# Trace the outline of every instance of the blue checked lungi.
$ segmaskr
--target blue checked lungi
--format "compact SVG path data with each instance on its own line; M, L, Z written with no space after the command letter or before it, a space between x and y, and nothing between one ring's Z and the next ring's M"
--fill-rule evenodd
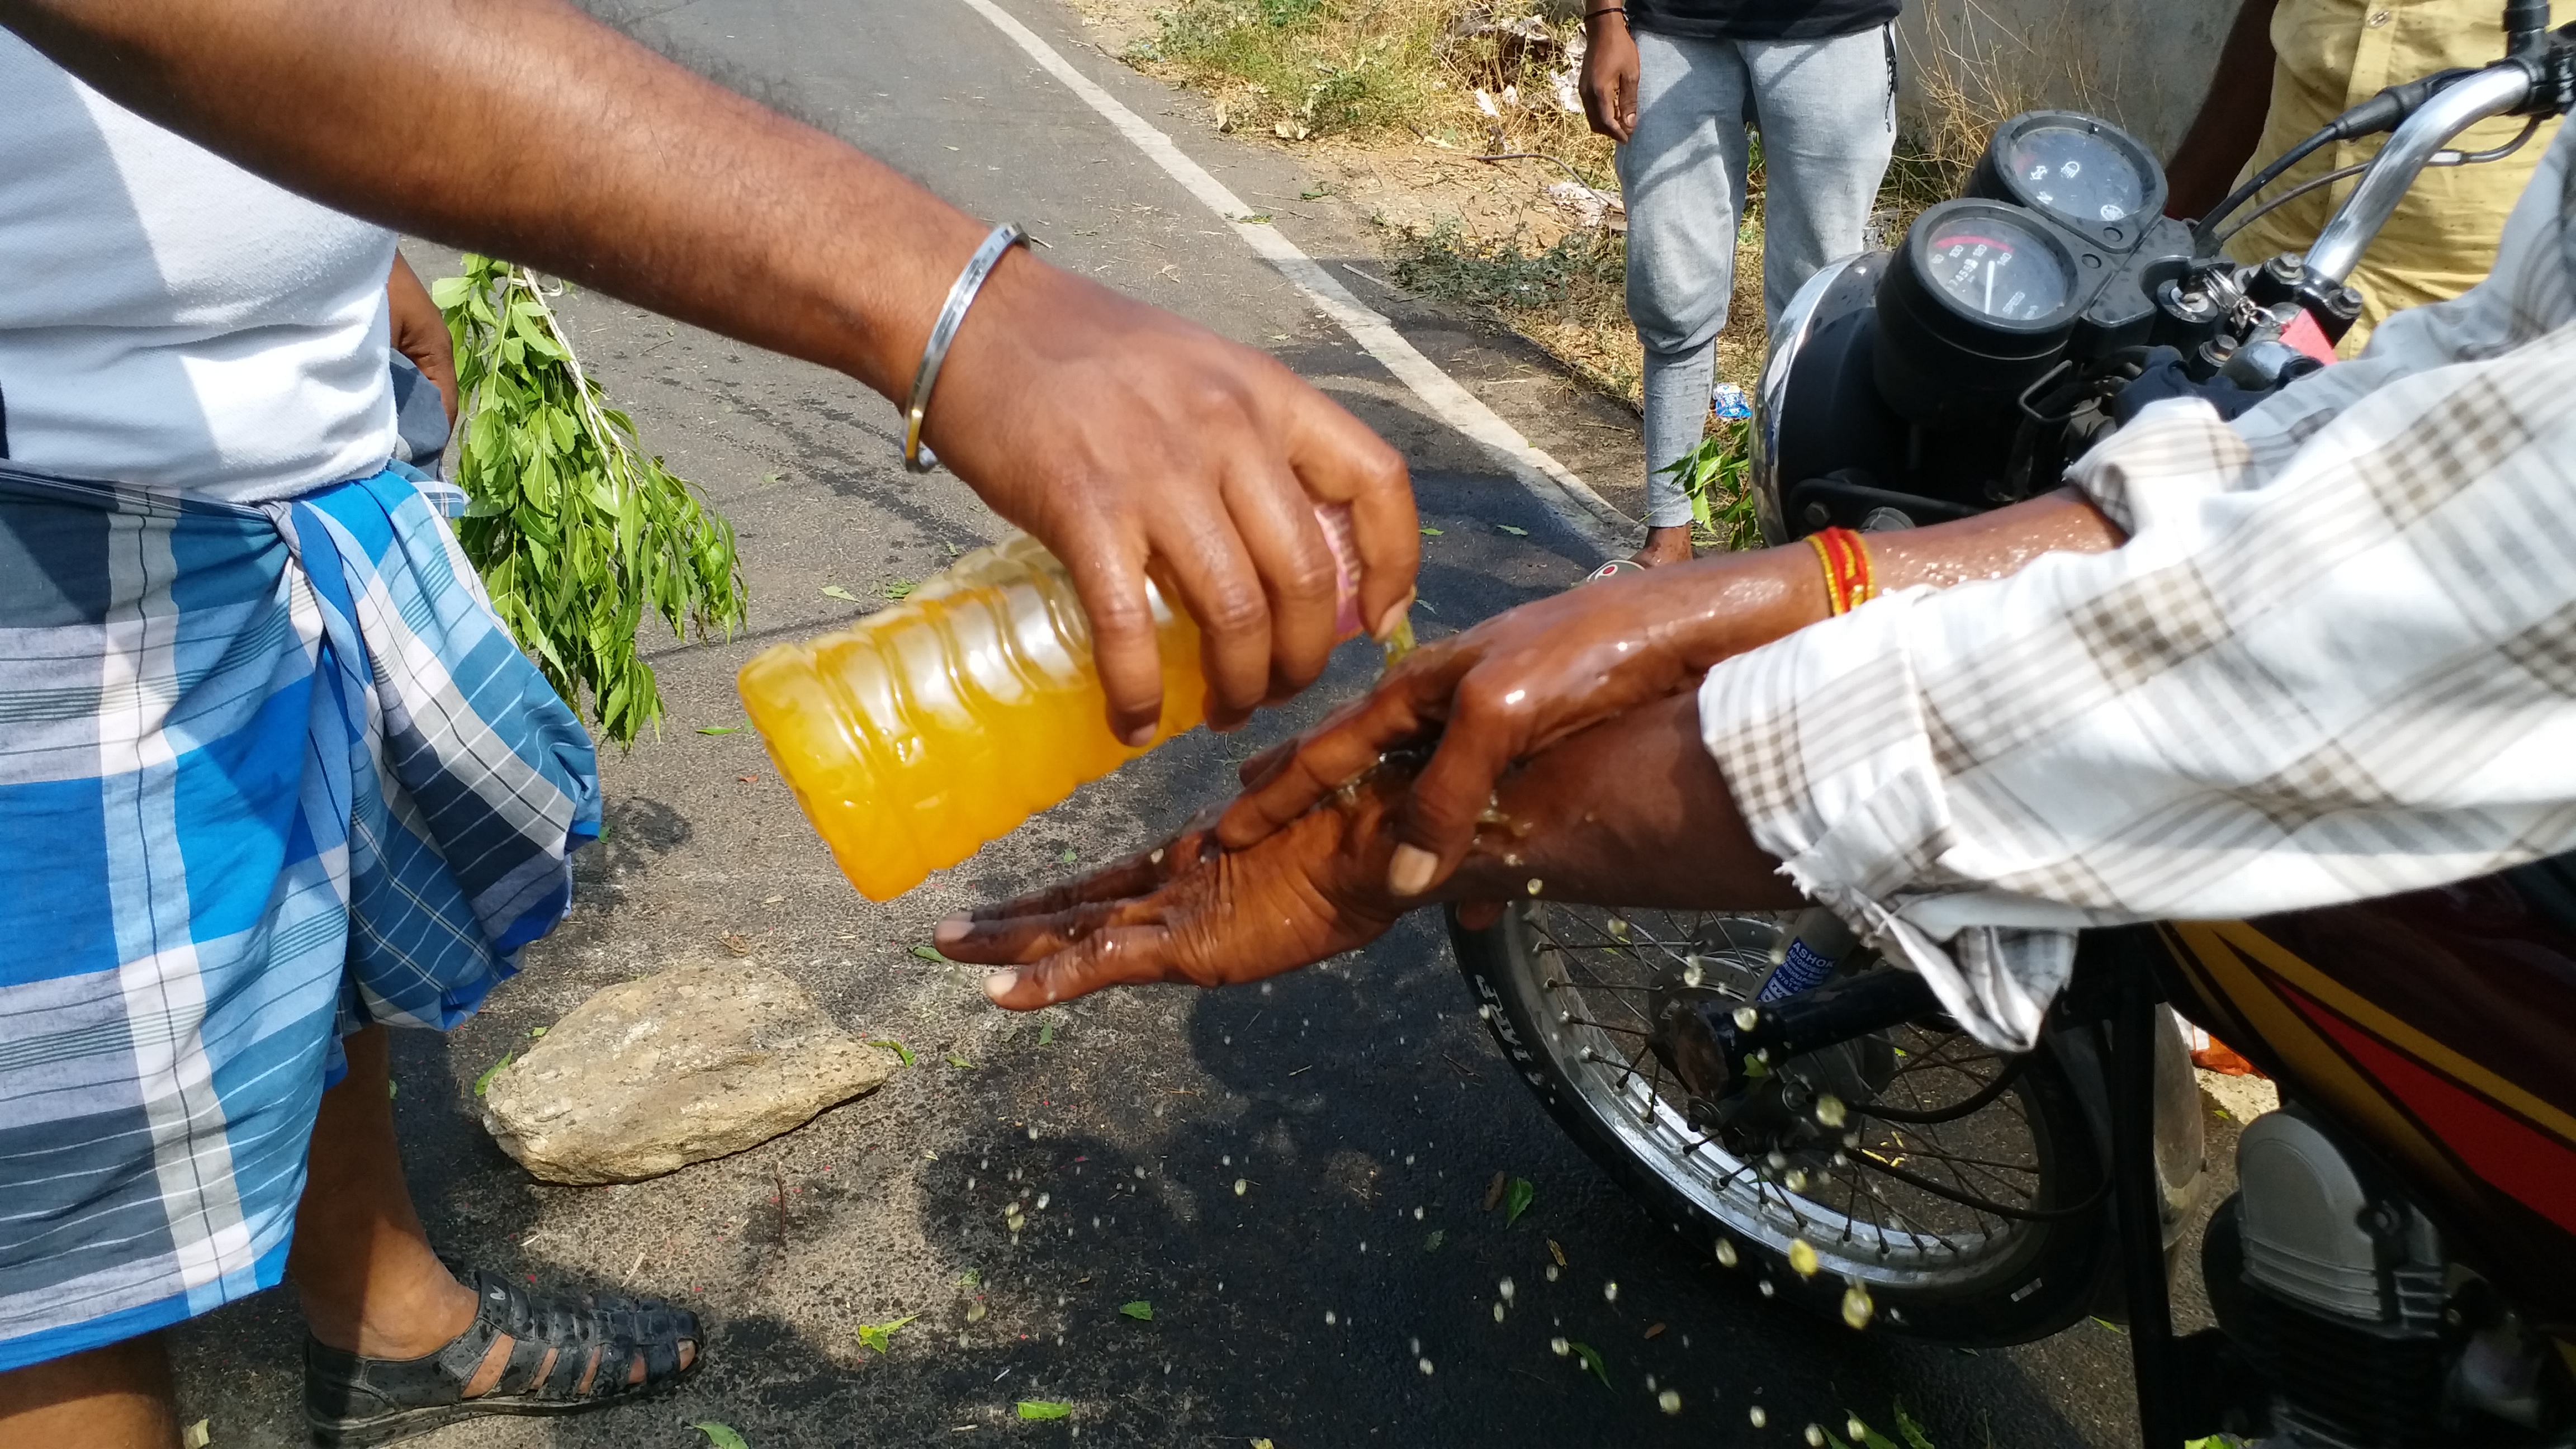
M462 497L404 468L256 507L31 474L0 465L0 1371L134 1336L273 1285L281 1278L320 1092L340 1074L339 1035L368 1021L447 1028L466 1016L570 905L569 851L597 835L598 796L591 738L500 626L443 518Z

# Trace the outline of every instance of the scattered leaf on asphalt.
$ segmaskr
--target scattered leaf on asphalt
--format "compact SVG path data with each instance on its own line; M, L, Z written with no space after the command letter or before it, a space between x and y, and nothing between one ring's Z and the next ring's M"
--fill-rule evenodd
M1569 1266L1565 1253L1557 1241L1551 1238L1546 1241L1546 1245L1557 1266L1561 1268Z
M1240 222L1251 224L1265 224L1271 222L1272 218L1268 213L1256 213L1245 215L1239 218Z
M944 964L956 964L942 953L934 946L924 944L910 947L911 954L919 958Z
M908 579L896 579L885 584L882 588L883 596L890 601L900 601L906 599L918 586L916 582Z
M545 1036L549 1028L545 1026L538 1026L530 1029L529 1034L531 1038L541 1038Z
M1274 1449L1273 1441L1267 1438L1255 1438L1250 1441L1250 1449Z
M1420 528L1421 536L1434 537L1444 536L1444 531L1437 527L1425 525Z
M749 1449L749 1445L739 1432L727 1425L716 1422L701 1422L690 1425L706 1435L713 1449Z
M1667 1324L1659 1321L1650 1325L1644 1332L1643 1336L1647 1341L1658 1337L1667 1331Z
M959 1282L970 1289L980 1285L983 1276L980 1267L970 1267L960 1275Z
M700 727L696 732L702 735L725 735L742 732L743 727L738 725Z
M883 1355L889 1353L891 1336L921 1316L914 1314L880 1324L862 1324L855 1330L863 1345Z
M1922 1428L1903 1408L1900 1401L1894 1405L1892 1410L1901 1434L1911 1449L1933 1449L1933 1445Z
M1498 1170L1493 1175L1483 1200L1483 1211L1491 1212L1499 1204L1507 1179L1507 1173Z
M388 1083L388 1094L389 1100L395 1099L398 1095L398 1083L389 1078Z
M1154 1312L1149 1300L1136 1300L1121 1305L1117 1312L1132 1319L1150 1322L1154 1317Z
M952 1051L945 1055L946 1062L953 1068L973 1070L973 1064L956 1052Z
M485 1096L492 1081L515 1057L515 1049L506 1052L502 1058L484 1071L475 1081L474 1092L477 1097Z
M1507 1227L1516 1223L1517 1219L1527 1211L1534 1201L1536 1194L1534 1184L1526 1178L1513 1178L1509 1184L1504 1199Z
M856 603L860 601L857 595L839 585L826 585L820 590L825 596L844 601Z
M1496 528L1503 532L1516 537L1529 537L1529 530L1514 525L1497 523Z
M182 1449L207 1449L211 1442L210 1419L202 1418L187 1426L183 1432L181 1440Z
M1056 1029L1054 1022L1047 1022L1042 1024L1038 1042L1041 1047L1051 1045L1055 1039Z
M1425 1243L1425 1252L1436 1252L1444 1245L1446 1234L1444 1229L1434 1229L1427 1236Z
M1059 858L1062 863L1069 864L1074 863L1079 857L1079 851L1073 848L1066 848L1061 854Z
M1034 1421L1067 1419L1072 1411L1071 1403L1060 1401L1018 1401L1017 1412L1020 1419Z
M896 1052L902 1065L908 1067L914 1065L916 1059L914 1053L898 1039L871 1039L867 1044L891 1049Z
M1858 1419L1856 1415L1847 1415L1846 1431L1852 1434L1855 1443L1865 1449L1903 1449L1900 1445ZM2226 1449L2223 1441L2213 1439L2207 1442L2210 1449ZM1930 1449L1927 1443L1923 1449Z
M1612 1386L1607 1374L1605 1362L1599 1352L1583 1342L1569 1340L1568 1349L1583 1362L1584 1366L1600 1378L1606 1389Z

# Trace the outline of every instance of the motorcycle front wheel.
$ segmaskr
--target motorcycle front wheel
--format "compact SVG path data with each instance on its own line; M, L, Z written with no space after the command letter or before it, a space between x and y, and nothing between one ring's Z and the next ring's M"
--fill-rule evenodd
M1939 1019L1911 1024L1784 1062L1714 1121L1649 1050L1649 1004L1687 993L1751 1003L1787 941L1784 918L1521 902L1481 932L1449 924L1456 955L1499 1046L1560 1125L1656 1216L1764 1293L1811 1311L1933 1342L1978 1346L2034 1341L2089 1312L2110 1268L2112 1233L2104 1164L2065 1059L2048 1043L2018 1058L1995 1054Z

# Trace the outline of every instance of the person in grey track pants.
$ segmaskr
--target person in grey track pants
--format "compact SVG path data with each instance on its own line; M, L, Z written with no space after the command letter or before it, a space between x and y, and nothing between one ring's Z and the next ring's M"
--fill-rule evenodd
M1651 566L1690 558L1690 503L1666 468L1700 441L1710 406L1716 338L1726 322L1734 282L1735 238L1744 213L1749 132L1761 133L1765 166L1764 285L1767 320L1774 322L1798 287L1826 262L1858 250L1894 141L1894 21L1902 0L1588 0L1581 91L1591 128L1618 141L1617 166L1629 223L1626 298L1643 350L1648 534L1634 562Z

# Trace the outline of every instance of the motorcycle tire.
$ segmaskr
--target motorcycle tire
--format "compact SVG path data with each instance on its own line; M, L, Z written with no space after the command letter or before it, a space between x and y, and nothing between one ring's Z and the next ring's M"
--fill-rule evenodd
M2104 1159L2066 1056L2047 1041L2006 1071L2001 1057L1975 1092L1962 1065L1959 1106L1988 1091L1989 1102L1961 1120L1989 1137L2021 1130L2029 1166L1959 1167L1988 1158L1952 1156L1950 1181L1995 1186L1959 1196L2031 1214L2019 1220L1969 1209L1887 1174L1934 1180L1930 1125L1893 1125L1871 1114L1893 1100L1852 1102L1834 1112L1842 1152L1821 1156L1828 1143L1738 1157L1649 1079L1642 1045L1612 1088L1604 1024L1588 1016L1598 1000L1647 989L1640 980L1592 988L1572 981L1624 963L1749 1000L1787 940L1784 920L1712 913L1625 912L1530 901L1509 907L1493 927L1470 932L1448 919L1454 950L1498 1046L1556 1121L1653 1215L1763 1293L1804 1310L1920 1340L1981 1348L2040 1340L2088 1314L2112 1276L2115 1243ZM1943 1020L1906 1026L1885 1046L1901 1075L1975 1044ZM1802 1276L1791 1244L1802 1237L1815 1252ZM1979 1223L1977 1234L1939 1228L1943 1219ZM2004 1203L2003 1184L2027 1181L2029 1190ZM1599 939L1570 945L1588 921ZM1782 1114L1779 1132L1792 1137L1800 1125Z

